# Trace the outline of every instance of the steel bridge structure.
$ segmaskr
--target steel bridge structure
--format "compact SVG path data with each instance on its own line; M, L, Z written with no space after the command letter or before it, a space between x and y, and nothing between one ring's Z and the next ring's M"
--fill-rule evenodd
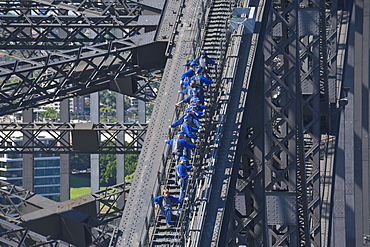
M78 198L56 202L36 194L28 186L20 187L1 181L0 196L0 246L268 246L370 246L369 146L370 56L370 3L365 0L86 0L1 0L0 5L0 53L7 62L0 63L0 116L6 115L51 103L107 89L155 104L149 124L105 123L0 123L0 149L2 153L57 153L61 154L78 153L140 153L134 179ZM154 207L153 200L166 187L177 196L179 191L174 174L175 163L165 142L178 131L168 126L182 114L183 108L175 106L181 99L179 78L187 69L184 65L195 58L203 48L219 64L208 67L212 82L206 95L207 108L201 121L203 127L191 163L198 169L192 170L186 192L189 200L182 204L174 227L166 228L164 218ZM56 140L47 145L41 140L45 132ZM14 133L22 133L24 141L14 145ZM125 142L122 135L129 135L131 142Z

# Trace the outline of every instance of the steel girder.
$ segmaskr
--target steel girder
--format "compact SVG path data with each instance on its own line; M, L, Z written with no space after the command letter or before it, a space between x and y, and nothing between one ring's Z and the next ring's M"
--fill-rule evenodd
M36 211L40 209L44 208L48 206L52 206L58 203L47 198L36 194L25 189L6 182L0 179L0 199L1 197L0 211L1 217L7 219L7 221L15 223L19 223L23 222L22 215L26 213Z
M244 152L242 161L244 169L239 184L246 191L246 215L248 215L245 231L248 232L248 242L250 246L320 246L320 192L319 188L320 114L320 71L325 70L328 63L322 63L320 58L321 38L320 26L324 21L321 9L320 1L273 1L271 6L264 47L264 85L257 85L254 101L264 105L264 113L259 113L252 110L251 114L258 117L249 120ZM327 96L327 90L325 90L323 96ZM310 22L304 21L310 18Z
M24 227L18 226L1 219L0 220L0 246L10 246L27 247L25 246L33 247L37 247L35 246L42 247L65 247L69 246L69 245L58 240L54 240L32 231Z
M0 149L2 153L81 153L85 152L100 153L140 153L145 137L146 130L148 124L130 123L108 123L86 124L60 123L11 123L9 124L0 124ZM95 150L83 150L89 144L86 138L91 136L95 138L89 141L94 143ZM126 142L124 142L119 138L120 134L124 134ZM44 141L49 138L53 138L52 142Z
M160 15L148 15L122 16L87 16L79 15L75 16L71 15L41 15L35 16L34 15L4 15L0 16L0 49L5 50L11 55L16 50L61 50L77 48L81 46L106 42L110 40L124 39L141 33L145 30L155 29L159 21Z
M271 10L271 17L268 26L265 48L265 85L264 94L266 111L265 116L265 150L264 154L265 172L265 191L267 224L269 240L269 244L273 245L320 246L319 164L320 120L320 31L320 1L306 1L299 3L295 1L283 1L273 3ZM289 216L282 214L281 209L287 206L291 208ZM311 21L307 22L308 17Z
M41 56L48 53L44 50L43 46L48 46L47 50L67 48L71 49L77 43L69 44L65 43L71 41L76 42L78 36L80 41L89 39L85 33L93 30L91 34L98 34L95 40L91 39L91 41L99 41L103 40L100 36L104 36L112 38L118 35L121 39L125 37L126 30L113 35L113 30L103 26L103 30L99 31L90 24L90 29L80 32L71 32L71 30L80 31L74 27L70 28L64 25L71 23L63 21L63 19L71 17L83 23L98 24L98 22L91 20L95 17L101 20L113 19L112 23L117 24L114 30L122 29L120 27L128 22L121 22L116 20L123 18L131 18L131 23L140 19L140 15L150 15L145 21L152 21L162 12L164 1L135 1L116 1L102 2L97 0L89 1L60 1L52 1L48 0L40 1L25 1L1 1L1 6L0 11L7 20L11 15L11 20L16 21L17 28L13 27L4 28L2 33L6 36L10 31L14 31L16 35L12 35L8 37L7 41L12 41L3 48L10 49L3 51L4 54L9 55L15 58L20 57L30 58L36 56ZM57 17L58 23L63 24L62 29L48 27L47 30L44 24L42 28L34 24L39 24L31 19L41 17L50 24L50 20L53 16ZM130 37L143 32L132 26L126 29L131 31ZM27 25L27 23L33 23L32 27L28 28L22 25ZM12 24L6 20L3 24ZM30 49L24 49L27 45ZM57 43L50 43L55 40ZM80 47L82 42L78 42ZM65 37L60 39L58 36ZM90 45L95 43L85 44Z
M76 96L84 95L92 92L110 88L115 91L147 101L151 101L156 97L154 89L150 87L153 78L157 79L147 68L155 64L145 64L145 61L140 61L145 58L144 52L150 52L152 42L156 31L144 35L136 36L129 40L114 41L104 44L81 48L58 53L50 53L46 56L23 60L18 60L13 63L0 64L0 116L31 107ZM145 45L149 45L139 54L133 50ZM144 75L148 75L148 80L143 82L142 78ZM163 65L160 61L159 69Z
M0 181L1 217L7 220L7 222L15 223L21 226L25 226L27 229L48 237L51 244L53 239L60 239L69 243L76 244L85 243L82 245L91 244L100 245L109 243L112 233L117 228L114 224L114 220L118 220L122 215L122 209L117 206L118 200L128 192L129 187L124 183L118 184L96 192L84 196L59 203L3 181ZM0 242L5 241L12 241L10 238L15 236L8 231L1 233ZM86 233L81 235L63 230L63 225L70 229ZM16 231L21 231L20 227L14 225L12 229L19 229Z
M156 96L156 90L153 86L158 79L166 61L165 52L167 47L167 43L173 35L172 30L178 14L176 7L171 4L164 5L164 1L147 1L138 3L130 1L109 1L109 8L114 8L115 4L134 8L122 16L108 16L103 19L101 13L108 14L102 10L98 17L88 17L79 13L70 15L81 23L95 24L100 23L95 30L97 39L87 45L61 52L41 52L37 50L28 50L22 53L27 57L37 57L26 59L22 58L23 55L12 51L8 52L17 59L13 62L0 64L0 97L1 115L7 114L39 105L56 101L105 89L110 89L146 101L153 101ZM38 30L35 38L45 38L49 35L55 49L68 46L65 44L73 40L56 38L67 36L71 38L81 36L81 29L73 26L70 18L65 15L70 13L67 8L54 17L36 12L31 12L35 17L27 15L28 10L21 8L17 16L11 15L14 22L17 18L26 26L32 24L38 25L33 31ZM44 26L48 19L50 23L67 24L71 27L56 33L50 27L45 31ZM98 29L100 24L104 26L108 22L115 25L114 29L124 30L123 34L114 34L106 29L99 33ZM21 38L32 36L32 27L24 27L24 29L16 29ZM70 5L55 1L42 1L50 4L54 3L65 8ZM38 7L35 3L21 1L21 5L30 7L27 3L31 4L33 9ZM100 7L105 6L97 1L93 2ZM79 1L75 1L77 5L86 3ZM131 26L135 23L142 28ZM42 44L37 41L34 45ZM84 9L80 5L77 9ZM149 23L150 28L144 23ZM38 18L44 18L43 22ZM128 21L131 16L131 22ZM41 32L42 28L45 32Z
M16 15L25 14L48 15L60 14L69 11L75 14L77 13L91 16L112 15L116 16L135 15L143 10L158 11L160 12L164 0L155 1L145 0L147 1L124 0L112 0L108 1L92 0L88 1L84 0L70 0L66 1L44 0L23 0L19 1L5 0L1 0L0 3L1 7L0 12L5 15L10 14L18 14Z

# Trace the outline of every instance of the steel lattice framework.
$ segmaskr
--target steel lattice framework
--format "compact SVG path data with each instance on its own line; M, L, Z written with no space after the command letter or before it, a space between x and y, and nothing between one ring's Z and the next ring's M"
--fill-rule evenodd
M248 234L248 241L251 246L320 246L320 175L319 171L320 155L320 117L325 114L320 109L320 100L328 97L327 77L319 77L327 68L328 63L321 58L326 55L326 30L320 30L326 27L326 16L325 1L273 1L271 6L264 47L264 85L256 85L256 94L251 102L261 102L265 108L265 113L258 118L250 118L242 161L243 167L241 171L237 188L239 193L243 190L246 196L246 227L241 231ZM335 59L331 53L329 60L333 68L337 65ZM252 109L250 115L255 116L261 114ZM326 6L330 9L335 4ZM334 39L331 31L330 40ZM285 209L290 213L284 214ZM308 17L311 21L305 22ZM265 126L262 131L261 125Z
M56 242L55 239L59 239L71 243L78 245L87 245L92 244L98 245L103 244L107 245L116 227L112 224L115 219L119 219L122 215L122 208L117 206L118 200L128 192L129 186L124 183L111 186L97 192L60 203L51 200L6 182L0 181L1 188L0 193L3 205L0 208L0 214L7 222L0 220L0 226L4 231L1 232L0 243L16 243L20 244L28 238L36 239L35 233L26 229L29 228L36 229L38 235L39 241L44 241L44 244L51 244ZM63 233L63 225L80 232L82 234L89 235L87 239L73 237L73 233L67 231ZM47 238L42 236L42 234L50 236ZM53 225L48 221L54 220ZM62 219L58 220L55 215ZM11 225L15 223L20 226ZM19 234L23 235L20 239ZM46 223L47 227L43 227Z
M166 50L172 47L167 45L173 34L174 24L178 15L179 3L165 1L105 1L1 1L0 31L2 39L2 54L13 59L0 65L0 116L48 103L107 89L135 97L147 102L152 102L156 97L158 85L166 59ZM49 230L54 231L52 238L57 239L80 246L108 244L115 229L114 221L122 216L122 208L126 191L125 184L118 184L103 191L96 192L77 199L57 204L26 190L2 182L1 198L8 201L2 201L2 217L42 234ZM144 141L147 124L89 124L49 123L45 124L29 123L21 124L13 123L1 125L2 148L4 152L28 153L41 152L66 153L77 152L138 153ZM20 245L25 238L31 237L32 233L18 229L22 234L15 238L9 227L4 225L5 232L0 239L2 243ZM96 144L95 151L76 148L76 141L69 143L69 137L80 139L83 134L87 137L93 137ZM59 231L67 222L72 223L66 229L80 229L73 233ZM14 146L14 135L23 134L23 141ZM55 243L40 235L43 247ZM54 142L48 143L43 140L44 133L54 137ZM80 143L80 148L87 144Z
M52 0L40 0L36 1L30 0L18 1L4 0L0 2L2 7L1 12L5 15L10 13L23 14L21 13L32 14L41 14L48 15L57 14L61 12L70 11L81 14L90 15L115 15L115 16L136 14L142 11L143 7L149 9L158 9L162 1L140 1L120 0L104 1L94 0L90 1L80 0L56 1Z
M149 102L155 98L155 90L149 86L153 77L148 70L138 68L132 60L134 59L134 53L132 49L137 48L138 44L147 45L152 43L151 39L154 38L155 32L151 32L146 35L147 41L142 43L142 37L136 36L137 42L133 40L116 41L89 47L83 47L59 53L50 53L46 56L4 64L0 64L0 97L1 115L7 114L31 107L76 96L84 95L92 92L110 88L110 89L130 95ZM139 82L146 73L149 79L140 85ZM124 77L129 78L126 82Z
M266 111L265 120L265 150L264 154L265 174L265 187L266 211L268 231L268 243L272 245L293 245L298 246L311 245L310 229L317 228L318 216L314 217L308 212L313 208L312 212L316 212L318 194L316 188L307 186L307 181L319 181L313 178L309 179L309 175L318 176L318 160L314 160L314 165L311 164L311 174L307 174L307 159L318 157L305 154L304 135L303 116L304 108L303 93L308 94L308 99L317 101L312 107L318 107L317 96L319 92L318 87L319 79L318 75L319 67L318 57L319 45L318 39L319 35L308 37L310 33L305 33L303 27L305 8L310 6L301 5L296 1L286 1L282 2L274 2L271 8L271 17L268 27L265 48L265 85L264 94ZM309 114L312 119L310 124L316 124L321 117L317 108ZM308 137L314 137L312 149L308 151L318 154L318 147L317 142L319 138L316 133ZM282 215L280 210L286 205L291 209L290 216ZM311 197L309 202L307 193L311 188ZM307 49L306 45L311 45L311 50ZM316 49L312 49L312 45L316 45ZM319 15L314 20L319 20Z
M245 195L245 202L237 198L234 219L239 228L238 237L247 236L249 246L321 246L330 242L330 205L323 205L322 198L332 191L332 184L321 182L332 178L333 170L320 167L320 160L328 163L327 142L321 142L321 134L330 132L328 121L329 102L337 106L341 95L342 71L344 64L345 43L347 32L348 13L344 10L338 11L339 6L337 1L303 1L298 4L293 1L273 1L265 40L265 62L264 85L257 83L252 101L265 105L266 112L262 115L259 110L252 107L248 121L248 133L245 140L244 153L236 187L238 195ZM282 208L289 209L289 214L282 213ZM341 46L338 50L337 41L341 42ZM325 204L331 201L327 198ZM295 51L299 49L299 56ZM320 149L320 142L324 147ZM263 131L260 126L265 126ZM320 173L320 169L326 173Z
M12 246L47 246L49 247L68 246L67 244L63 244L60 240L53 240L39 234L35 232L29 230L23 227L17 226L8 222L4 220L0 219L0 241L3 245Z
M123 1L110 1L106 3L99 1L71 1L67 3L61 1L32 1L4 1L0 20L3 54L10 55L16 59L12 62L0 64L0 97L1 115L7 114L39 105L48 103L105 89L110 89L146 101L153 101L156 96L155 86L160 79L162 70L166 61L165 52L167 44L171 37L171 27L177 15L176 9L162 14L164 1L149 2ZM90 16L85 15L82 10L89 10Z
M243 117L235 150L234 171L230 180L226 179L230 187L222 192L228 196L227 201L218 204L226 212L231 204L233 210L222 215L223 219L218 221L217 229L221 228L222 241L231 245L244 244L251 246L319 246L329 242L330 220L330 213L323 215L320 164L325 154L321 134L329 132L330 103L337 106L340 94L343 59L338 53L339 27L342 18L337 1L315 0L274 0L262 1L268 12L268 20L262 20L267 27L264 31L263 52L252 50L256 55L252 71L258 66L262 68L259 74L250 75L252 88L244 88L246 105L240 106L240 111L248 110ZM165 59L158 63L146 60L148 51L157 50L152 56L171 51L175 54L168 67L169 72L165 78L175 78L181 72L177 69L186 59L185 53L192 53L194 48L190 40L199 34L191 34L191 24L183 26L184 35L180 35L177 51L167 47L167 42L172 42L171 25L163 27L178 17L182 2L168 1L172 14L153 15L161 13L164 1L81 1L0 1L4 6L0 20L4 24L0 29L4 35L0 42L12 57L22 56L27 58L0 65L0 115L6 114L41 104L109 88L148 101L156 98L156 91L149 86L159 80ZM159 177L161 173L163 156L152 156L163 151L164 129L176 99L165 99L164 95L159 94L158 100L162 106L156 111L161 117L153 123L152 132L148 133L150 140L141 146L145 130L144 126L100 125L78 127L71 124L18 124L0 125L1 150L5 152L32 152L36 150L64 152L70 152L74 148L64 140L75 131L91 131L105 137L106 141L99 148L100 152L136 151L144 147L148 152L141 156L139 177L130 196L132 204L125 208L126 215L122 218L122 209L117 207L118 199L125 193L125 187L121 184L91 195L86 204L100 202L109 209L107 215L101 207L98 214L78 224L88 227L91 240L88 244L107 244L111 241L121 245L145 240L145 228L150 224L151 202L142 198L152 198L160 186ZM1 207L1 215L12 222L25 224L52 216L48 211L71 206L72 200L60 205L20 188L2 183L1 197L19 200L10 207ZM115 137L122 131L131 131L136 146L127 146ZM16 132L22 132L28 142L19 147L7 146ZM57 140L46 147L40 136L44 131L53 136ZM166 94L175 95L178 87L166 82ZM3 242L12 241L13 232L9 230ZM118 228L109 223L121 217L121 222ZM243 30L238 31L237 40L242 44ZM62 52L45 52L50 49L69 49ZM30 212L22 212L26 204ZM0 221L4 229L9 229L5 223ZM16 49L36 49L30 52ZM232 143L222 143L230 149ZM325 190L332 190L331 185L326 185ZM242 61L254 60L243 56ZM84 35L87 29L93 36ZM235 55L231 59L242 58ZM196 234L204 229L200 227ZM65 241L72 241L64 236Z
M87 16L79 15L75 16L67 15L58 15L60 16L50 15L43 16L35 15L6 15L0 16L0 33L2 34L0 40L0 49L6 50L12 53L15 50L23 50L27 49L40 50L61 50L77 48L86 45L107 42L110 40L124 39L142 33L142 29L155 29L160 17L159 15L146 15L126 16Z
M0 150L4 153L33 153L37 152L50 153L73 153L87 151L75 146L78 140L74 140L74 134L78 134L95 137L96 147L95 153L140 153L146 134L147 124L131 123L108 123L86 124L60 123L12 123L8 124L0 124ZM53 142L44 142L45 135L53 138ZM126 142L123 142L119 135L124 133ZM72 143L69 141L72 136ZM85 145L86 147L86 140L84 140ZM95 152L91 150L89 152Z

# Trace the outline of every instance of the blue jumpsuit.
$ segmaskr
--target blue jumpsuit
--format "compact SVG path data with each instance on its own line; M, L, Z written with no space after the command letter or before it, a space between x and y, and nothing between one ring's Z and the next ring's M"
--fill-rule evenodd
M186 137L195 138L193 139L198 139L198 135L197 137L194 133L193 135L193 131L197 131L200 129L190 126L190 124L186 122L183 122L182 127L182 129L181 130L186 133Z
M184 114L177 120L172 124L169 126L174 127L183 123L184 121L184 117L189 116L192 118L192 123L194 123L194 125L198 128L202 127L201 126L201 125L197 119L197 118L194 113L191 113L189 114L186 113Z
M195 70L192 68L189 69L189 70L182 74L180 81L182 82L186 79L184 78L189 78L193 76L194 74L195 76Z
M203 68L205 70L207 69L207 65L210 64L216 64L218 63L207 56L201 57L203 56L199 56L197 57L192 61L186 64L186 65L190 65L190 63L195 63L199 64L199 67Z
M184 200L184 198L178 198L171 196L173 195L169 195L166 197L163 195L160 196L156 197L153 199L154 203L159 205L162 213L164 213L166 216L166 223L169 224L170 224L172 216L172 204L177 203Z
M201 102L204 102L204 98L197 92L197 93L196 95L192 94L189 95L181 101L179 102L185 102L183 103L187 102L185 103L190 103L191 99L194 98L199 98Z
M179 179L180 193L180 198L184 198L186 194L187 182L189 177L187 174L187 168L191 168L192 166L193 165L185 166L184 164L180 163L178 163L177 170L177 175Z
M181 156L185 156L188 160L189 156L189 154L188 149L192 148L196 148L196 145L187 142L183 139L181 139L176 137L170 140L167 140L166 143L171 145L172 147L172 154L176 156L175 157L176 162L178 161Z

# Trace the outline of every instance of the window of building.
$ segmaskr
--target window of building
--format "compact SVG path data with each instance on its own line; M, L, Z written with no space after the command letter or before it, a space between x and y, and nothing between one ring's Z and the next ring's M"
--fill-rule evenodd
M9 169L14 168L22 168L22 161L12 161L8 162L0 162L0 168L5 168Z
M49 187L36 187L35 189L35 193L40 194L56 193L60 193L60 187L58 186L51 186Z
M57 160L35 160L34 165L36 167L59 167L60 165L60 161L59 159Z
M16 177L22 177L22 170L12 171L6 170L8 171L0 171L0 176L3 177L11 178Z
M45 185L56 184L60 184L60 177L48 177L44 178L35 178L34 183L36 185Z
M34 175L37 176L43 176L56 175L60 175L60 169L58 168L54 169L35 169Z

